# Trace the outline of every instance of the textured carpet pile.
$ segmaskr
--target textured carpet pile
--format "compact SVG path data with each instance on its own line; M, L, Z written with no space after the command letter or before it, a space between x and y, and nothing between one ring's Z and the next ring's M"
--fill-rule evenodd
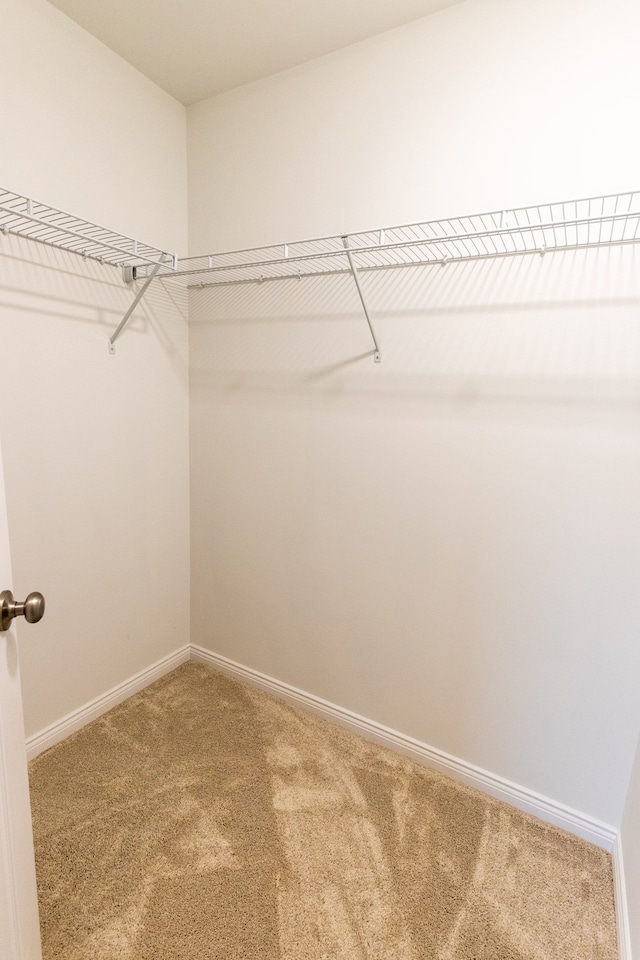
M203 666L189 662L34 760L30 771L44 960L613 960L617 957L610 857L605 852L470 789Z

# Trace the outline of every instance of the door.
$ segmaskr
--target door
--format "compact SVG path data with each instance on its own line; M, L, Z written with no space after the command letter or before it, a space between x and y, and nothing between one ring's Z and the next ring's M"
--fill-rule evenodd
M41 960L41 950L30 805L28 787L26 751L18 656L17 629L14 622L10 629L0 633L0 956L5 960ZM0 591L11 589L12 584L3 471L0 449Z

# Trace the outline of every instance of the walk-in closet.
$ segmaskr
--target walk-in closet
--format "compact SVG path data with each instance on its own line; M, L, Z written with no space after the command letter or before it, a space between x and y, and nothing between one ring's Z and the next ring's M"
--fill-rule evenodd
M640 950L640 137L632 120L640 95L640 7L632 0L419 0L305 3L126 4L123 0L4 0L0 41L4 132L0 163L0 480L0 953L9 960L392 960L631 960Z

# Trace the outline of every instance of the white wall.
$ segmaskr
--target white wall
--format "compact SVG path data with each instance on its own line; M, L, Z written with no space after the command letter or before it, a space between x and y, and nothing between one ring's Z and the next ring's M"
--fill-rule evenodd
M640 28L640 13L636 0L517 0L470 0L457 6L309 64L189 107L190 238L192 255L240 246L326 235L418 220L637 188L638 134L632 122L638 94L638 67L633 47Z
M0 381L0 433L3 443L16 596L37 588L45 594L48 610L40 625L20 627L26 729L30 735L189 641L188 454L188 344L185 305L155 286L118 342L116 356L108 356L107 341L133 298L118 270L11 237L0 237L0 322L3 363ZM182 254L186 246L185 110L42 0L3 0L0 39L0 87L3 93L3 148L0 157L0 185Z
M347 279L197 294L193 298L193 640L372 717L619 826L637 733L637 486L640 463L636 386L640 365L637 252L627 250L462 267L366 280L385 353L381 367L371 366L368 333ZM640 89L640 69L633 49L640 13L633 2L471 0L442 14L189 109L191 249L196 252L637 186L639 146L631 109ZM29 734L188 640L187 344L184 305L157 286L110 358L105 344L132 296L114 272L9 237L1 240L0 322L12 361L3 368L0 409L17 593L39 587L49 599L46 620L22 632L22 667ZM0 183L183 254L186 244L184 109L41 0L4 0L0 63L6 148L0 157Z
M2 28L0 32L0 88L3 93L3 145L0 160L0 185L157 246L184 255L186 239L185 108L44 0L2 0Z
M634 957L640 956L640 897L638 893L640 889L640 736L628 792L621 832L621 838L625 871L625 877L628 894L628 904L630 933L632 953Z
M365 277L384 358L374 367L364 318L348 277L193 292L191 306L192 641L323 697L619 827L640 719L638 629L640 435L637 422L640 361L638 251L624 248ZM640 93L640 65L634 53L640 14L636 1L471 0L433 17L329 57L189 108L190 249L195 253L638 187L640 139L629 118Z

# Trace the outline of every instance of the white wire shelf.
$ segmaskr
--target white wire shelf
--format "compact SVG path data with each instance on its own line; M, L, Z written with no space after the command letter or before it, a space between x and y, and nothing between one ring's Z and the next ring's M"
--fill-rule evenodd
M194 287L236 284L353 273L345 241L358 273L396 268L501 257L640 242L640 195L639 191L429 221L405 225L183 259L176 271L159 270L158 277Z
M640 191L615 194L414 223L399 226L194 257L178 262L176 256L0 187L0 234L12 233L49 246L61 248L83 257L123 268L124 281L140 280L144 282L109 342L110 352L151 282L157 279L181 284L193 288L348 274L354 279L374 344L374 361L380 361L380 349L358 275L373 271L477 260L635 243L640 242Z
M67 250L84 258L122 267L143 265L150 268L159 265L169 268L175 267L177 260L173 255L137 240L123 236L107 228L94 224L35 200L30 199L0 187L0 233L10 233L51 246Z

